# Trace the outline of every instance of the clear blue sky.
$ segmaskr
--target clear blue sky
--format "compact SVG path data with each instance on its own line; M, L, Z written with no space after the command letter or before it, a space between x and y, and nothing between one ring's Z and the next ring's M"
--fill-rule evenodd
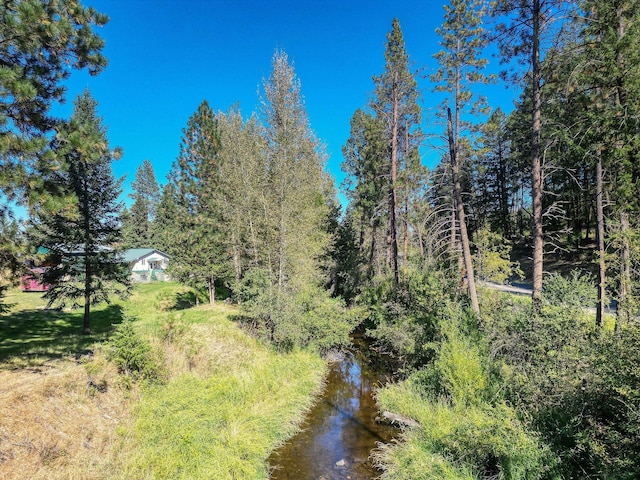
M214 110L225 110L237 103L245 117L258 109L262 81L269 76L273 52L279 48L287 53L300 80L312 129L325 145L329 156L328 167L338 186L344 177L339 168L342 161L341 149L349 135L349 121L355 110L365 106L373 91L372 76L383 72L385 43L393 17L398 18L404 35L406 48L415 70L420 70L419 85L423 92L423 120L426 130L433 129L435 111L440 101L426 78L438 68L432 55L439 50L436 29L442 21L443 2L424 0L322 0L83 0L110 17L110 22L98 31L106 41L105 53L110 65L97 77L74 73L68 83L67 103L54 110L57 115L68 117L72 109L72 100L87 87L98 102L98 111L107 127L110 145L123 147L124 156L113 165L116 176L126 175L124 195L128 194L137 168L145 158L151 161L160 184L166 183L166 176L178 154L182 130L200 103L206 98ZM491 104L510 112L515 91L498 84L487 91ZM440 156L426 149L424 162L432 168ZM490 59L493 69L497 68L497 59Z

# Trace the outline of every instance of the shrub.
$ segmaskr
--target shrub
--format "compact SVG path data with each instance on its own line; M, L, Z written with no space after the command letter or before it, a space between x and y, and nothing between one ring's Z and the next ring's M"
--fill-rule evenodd
M595 305L597 298L594 278L591 274L576 270L572 270L569 277L564 277L560 274L555 272L547 276L543 285L543 300L545 304L557 307L568 309L578 310Z
M510 261L511 249L510 242L498 233L491 231L488 227L483 227L476 232L474 245L476 249L476 253L473 257L475 271L479 279L481 279L503 284L512 277L523 278L524 275L518 263Z
M108 345L108 358L115 363L121 373L132 376L135 379L142 379L152 381L159 381L164 377L162 365L157 353L153 351L151 344L138 333L135 329L131 319L127 319L116 327L114 334Z
M350 344L349 335L361 320L364 312L358 308L347 308L344 301L339 298L331 298L327 292L317 286L307 285L298 289L286 288L280 289L270 283L266 272L259 270L252 270L236 289L236 299L241 302L244 315L250 322L256 335L271 342L277 347L283 350L290 350L296 348L310 348L324 354L330 349L343 347Z
M437 358L429 368L413 373L402 383L385 387L379 392L377 397L382 409L390 410L415 420L419 425L405 432L400 443L385 446L375 453L376 462L386 470L381 479L447 479L502 478L506 480L538 479L549 473L549 451L534 433L530 432L518 417L515 410L491 395L489 387L490 379L484 366L489 363L473 332L467 332L469 321L458 308L448 309L448 321L441 324L442 342L437 350Z
M424 365L433 359L433 341L437 332L436 326L445 313L446 306L451 302L455 289L449 280L439 271L410 269L407 275L406 285L396 287L390 279L378 281L363 291L359 301L368 309L367 332L375 341L378 348L397 357L406 368L413 368Z

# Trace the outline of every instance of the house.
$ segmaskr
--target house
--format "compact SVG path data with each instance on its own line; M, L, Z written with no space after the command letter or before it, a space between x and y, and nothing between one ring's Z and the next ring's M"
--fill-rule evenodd
M24 292L44 292L49 291L50 285L42 282L41 278L42 272L43 274L47 267L34 267L30 269L31 273L23 275L21 279L21 290Z
M170 258L167 254L156 249L150 248L137 248L124 251L123 260L129 264L131 269L131 278L133 282L167 281L169 279L165 271L168 266Z

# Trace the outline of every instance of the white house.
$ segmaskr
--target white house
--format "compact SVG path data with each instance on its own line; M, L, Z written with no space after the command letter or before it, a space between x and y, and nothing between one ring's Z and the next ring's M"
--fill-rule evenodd
M165 272L169 264L170 257L165 253L153 248L136 248L124 251L123 261L129 263L131 270L131 277L133 282L165 281L169 279Z

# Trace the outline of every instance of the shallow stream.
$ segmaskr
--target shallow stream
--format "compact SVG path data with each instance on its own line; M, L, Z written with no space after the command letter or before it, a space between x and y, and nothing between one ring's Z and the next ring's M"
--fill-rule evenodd
M268 461L272 469L272 480L369 480L381 474L370 464L369 455L378 442L388 442L399 434L396 428L375 422L379 413L373 396L374 390L386 381L384 373L374 367L365 354L368 345L360 339L354 338L355 348L331 363L325 391L302 425L303 431L296 435L283 447L272 454Z

